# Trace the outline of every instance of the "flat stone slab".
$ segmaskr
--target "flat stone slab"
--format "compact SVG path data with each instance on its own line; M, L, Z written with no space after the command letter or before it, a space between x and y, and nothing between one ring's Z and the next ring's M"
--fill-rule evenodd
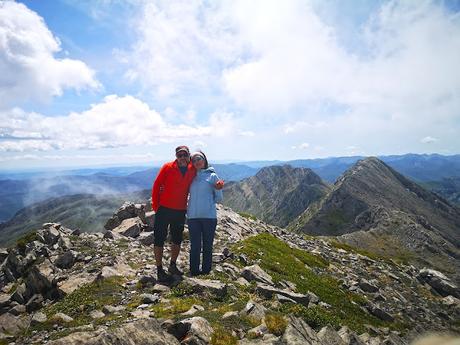
M253 281L259 282L271 285L273 285L273 282L272 277L256 264L255 265L244 267L242 271L241 272L241 276L250 282Z
M227 285L216 280L207 280L195 278L190 278L186 277L183 282L185 284L192 287L197 293L201 293L208 292L214 295L221 297L225 296L227 293Z
M312 299L310 295L297 293L287 290L282 290L266 284L258 283L256 287L256 292L268 299L272 298L273 295L279 295L284 296L298 303L303 305L308 306L308 305Z

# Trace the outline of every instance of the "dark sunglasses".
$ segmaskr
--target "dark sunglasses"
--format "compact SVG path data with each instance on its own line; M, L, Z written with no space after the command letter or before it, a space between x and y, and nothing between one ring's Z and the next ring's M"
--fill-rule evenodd
M194 163L205 159L202 158L204 157L199 156L195 157L192 159L193 164Z
M189 154L185 153L180 153L176 154L176 157L179 158L184 158L189 157Z

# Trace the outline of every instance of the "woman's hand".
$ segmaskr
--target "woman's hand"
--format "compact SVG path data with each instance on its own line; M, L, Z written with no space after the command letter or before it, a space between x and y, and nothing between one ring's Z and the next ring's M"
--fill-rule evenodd
M215 189L220 190L224 187L224 180L218 180L215 185Z

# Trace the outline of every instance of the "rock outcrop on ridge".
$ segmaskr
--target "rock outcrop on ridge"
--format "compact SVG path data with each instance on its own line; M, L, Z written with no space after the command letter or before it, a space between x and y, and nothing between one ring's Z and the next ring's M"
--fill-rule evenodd
M330 189L329 185L310 169L306 168L294 168L289 165L273 166L263 168L254 176L245 179L239 182L232 182L226 185L224 191L225 197L223 203L235 211L247 213L253 215L267 223L283 227L299 215L312 203L323 197Z
M360 161L339 178L329 193L321 200L313 204L288 227L292 229L314 235L340 236L340 240L352 245L384 255L405 259L413 259L417 262L446 270L459 278L460 256L460 210L437 195L426 190L403 176L378 159L371 157Z
M186 276L178 277L169 285L157 284L152 246L147 239L151 237L148 206L128 203L122 206L106 226L112 229L104 233L82 233L54 223L44 224L42 228L20 240L15 247L0 251L0 343L29 344L146 344L152 341L161 344L408 344L414 337L431 330L459 332L460 303L458 287L446 276L432 269L419 270L414 267L363 255L350 248L344 249L331 240L308 237L241 216L226 207L218 206L219 220L213 257L214 267L212 275L193 278ZM189 243L186 239L179 263L180 268L187 272ZM140 225L136 231L126 231L125 220Z

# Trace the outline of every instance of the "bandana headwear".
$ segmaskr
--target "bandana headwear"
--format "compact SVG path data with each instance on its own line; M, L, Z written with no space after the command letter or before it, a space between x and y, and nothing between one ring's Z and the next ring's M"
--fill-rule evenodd
M191 156L192 160L195 156L200 156L204 161L205 159L205 157L203 153L199 152L194 152L194 154L193 152Z

